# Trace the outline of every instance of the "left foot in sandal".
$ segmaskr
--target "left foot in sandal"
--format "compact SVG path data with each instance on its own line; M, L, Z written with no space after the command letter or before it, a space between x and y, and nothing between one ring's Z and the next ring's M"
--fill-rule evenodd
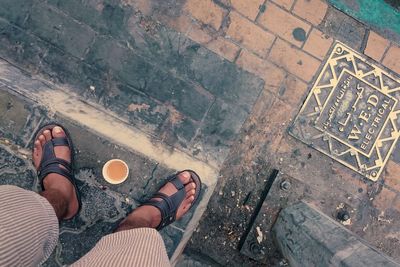
M59 220L63 220L69 219L75 216L79 209L79 201L73 184L65 177L57 173L49 173L43 180L43 186L45 190L39 193L48 200L53 207ZM38 136L34 143L33 156L33 162L36 170L39 170L45 144L55 138L65 138L66 134L62 128L56 125L53 129L45 130ZM70 163L71 161L71 149L67 146L54 146L54 153L56 157ZM59 165L60 168L67 169L63 166Z
M137 208L125 219L121 222L116 232L120 231L125 230L144 227L153 228L161 228L162 216L161 211L157 208L151 205L149 205L145 204ZM196 183L192 180L191 173L187 171L183 171L176 176L184 186L184 190L185 194L184 198L180 204L176 211L176 216L175 220L180 219L190 208L195 200L195 196L198 189L196 191ZM173 195L178 192L177 188L171 182L167 182L157 193L162 193L169 197ZM160 198L154 197L149 201L164 201Z

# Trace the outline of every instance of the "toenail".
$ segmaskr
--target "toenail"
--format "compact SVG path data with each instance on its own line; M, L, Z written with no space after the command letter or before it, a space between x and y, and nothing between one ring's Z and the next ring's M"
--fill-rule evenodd
M55 127L54 128L55 133L61 133L61 128L57 126Z

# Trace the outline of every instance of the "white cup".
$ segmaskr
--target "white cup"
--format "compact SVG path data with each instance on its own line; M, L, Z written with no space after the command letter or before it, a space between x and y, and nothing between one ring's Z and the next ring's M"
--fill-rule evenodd
M106 181L111 184L119 184L123 182L128 178L129 172L129 168L127 164L123 161L119 159L111 159L104 164L102 171L103 176Z

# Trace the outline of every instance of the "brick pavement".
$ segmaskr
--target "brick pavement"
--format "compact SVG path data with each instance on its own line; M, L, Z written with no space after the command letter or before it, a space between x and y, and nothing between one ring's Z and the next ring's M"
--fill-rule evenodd
M258 114L264 118L260 123L264 126L255 127L261 134L248 137L254 141L248 146L252 149L258 146L257 142L265 143L264 154L279 169L307 183L309 175L313 175L315 169L322 169L316 173L332 180L321 181L318 186L326 188L331 186L330 182L340 184L339 188L352 197L371 201L371 207L375 207L379 211L394 210L399 211L400 193L397 170L399 162L390 161L386 171L378 182L379 186L373 185L357 174L335 162L328 159L315 161L293 157L293 152L314 157L324 157L294 140L286 132L301 106L322 65L335 41L340 41L363 53L392 71L399 73L400 49L395 41L384 38L378 33L369 29L364 25L327 5L323 0L288 0L244 1L236 0L224 5L219 4L220 8L225 10L225 16L222 20L221 26L217 29L205 19L200 18L189 12L179 15L191 18L185 22L192 24L188 28L202 29L212 40L222 40L235 45L236 56L232 61L233 55L209 47L209 41L201 43L222 57L236 64L245 70L256 75L265 81L265 89L274 100L263 114ZM400 155L399 147L392 154ZM174 26L170 19L167 23ZM370 237L368 233L364 233L365 237Z
M329 50L335 40L346 41L341 38L346 29L337 30L336 34L332 34L331 30L326 30L327 21L330 17L327 3L321 0L301 0L293 1L289 0L263 1L237 1L232 1L230 6L219 6L220 14L225 13L225 18L226 24L220 31L211 33L220 38L241 48L234 61L237 65L261 78L266 82L265 89L288 104L290 109L294 111L300 107L307 93L307 85L310 86ZM398 44L383 37L373 31L368 31L366 35L361 37L356 34L352 37L356 39L361 38L366 39L364 53L392 71L400 73L400 49ZM209 19L197 16L201 9L209 5L197 5L196 13L189 12L184 15L193 18L190 22L193 26L203 25L203 31L209 34L207 24L215 28L214 23L210 23ZM303 29L305 35L304 40L296 38L295 29ZM228 60L232 60L232 55L212 49L216 53ZM400 192L398 187L394 187L387 185L396 192ZM276 123L282 122L282 118L277 118ZM286 113L295 116L295 112L290 112ZM348 23L353 26L353 21ZM226 48L229 52L229 44ZM201 2L212 2L211 0ZM399 180L394 178L388 180ZM207 46L207 42L202 42Z

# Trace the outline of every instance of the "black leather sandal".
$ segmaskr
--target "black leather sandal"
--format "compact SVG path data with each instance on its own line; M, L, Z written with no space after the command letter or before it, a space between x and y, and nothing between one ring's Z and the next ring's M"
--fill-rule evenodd
M186 195L185 186L178 177L179 174L185 171L188 171L191 175L191 179L196 185L196 192L194 196L194 200L189 210L191 209L199 198L201 190L201 182L200 178L193 170L185 170L169 177L164 185L169 182L175 186L178 191L170 196L160 192L155 193L151 198L160 198L160 201L151 199L141 205L150 205L155 207L160 210L161 216L161 221L156 229L159 230L174 222L176 219L176 215L177 211L180 206Z
M61 127L64 130L66 137L58 138L53 138L45 143L43 147L43 152L40 164L38 170L38 175L42 190L45 190L44 187L43 181L46 176L51 173L56 173L61 175L68 179L72 184L74 186L79 205L77 215L81 209L82 204L81 201L80 194L75 181L73 165L74 161L74 149L72 141L69 133L62 125L55 123L51 123L41 127L36 133L34 141L36 141L40 135L42 135L45 130L49 130L52 131L55 126ZM67 161L60 158L57 158L54 152L54 146L68 146L71 152L71 163L67 162ZM65 168L61 168L60 165L64 167Z

